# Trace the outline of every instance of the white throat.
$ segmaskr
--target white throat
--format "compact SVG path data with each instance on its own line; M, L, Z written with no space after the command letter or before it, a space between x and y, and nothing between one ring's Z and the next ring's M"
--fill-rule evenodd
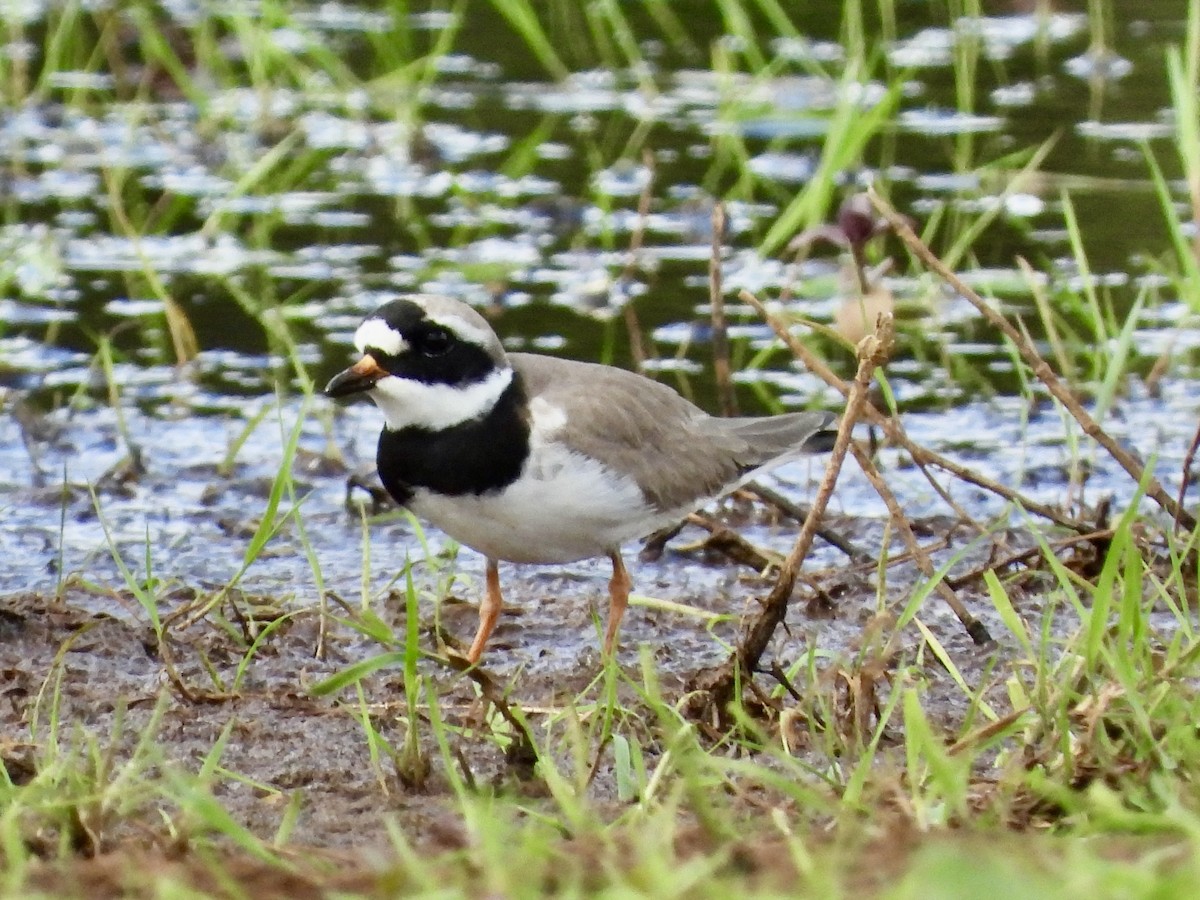
M383 414L387 428L394 430L416 427L432 430L441 430L487 415L513 380L513 371L509 366L493 370L483 381L464 385L430 384L390 375L379 380L369 394Z

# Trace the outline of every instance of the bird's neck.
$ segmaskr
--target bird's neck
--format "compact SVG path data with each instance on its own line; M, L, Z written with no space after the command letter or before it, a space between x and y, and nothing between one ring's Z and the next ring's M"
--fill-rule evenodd
M388 429L398 431L414 427L437 431L461 424L467 424L488 414L512 384L515 374L508 365L493 368L483 379L463 384L452 384L422 381L415 378L390 375L379 380L371 390L370 396L382 412Z
M483 494L504 489L518 477L529 453L530 437L527 396L520 375L513 373L508 385L486 412L474 418L437 428L411 424L401 428L385 428L380 436L377 458L380 479L393 498L403 506L417 489L423 488L445 495Z

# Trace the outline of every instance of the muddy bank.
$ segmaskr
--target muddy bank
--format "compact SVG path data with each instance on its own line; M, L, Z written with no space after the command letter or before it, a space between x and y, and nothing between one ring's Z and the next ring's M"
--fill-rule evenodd
M424 711L418 714L421 745L433 763L428 780L417 786L405 781L386 752L374 759L365 722L396 750L404 744L408 713L401 666L386 667L361 678L361 702L352 687L325 698L310 694L311 686L392 648L366 638L351 625L356 608L331 600L323 637L319 607L237 593L192 625L172 624L162 645L131 593L69 586L59 599L39 594L11 594L0 600L0 726L13 779L27 778L71 747L113 748L117 760L130 757L142 736L152 733L158 758L146 763L193 773L212 767L212 792L238 822L262 838L271 838L288 820L291 840L306 845L357 847L384 841L383 816L394 816L412 836L457 835L456 803ZM506 579L513 602L485 659L485 668L510 704L523 711L542 747L558 747L566 708L598 702L595 679L601 667L593 598L603 596L602 577L583 582L512 571ZM730 615L710 628L692 616L644 606L631 608L623 634L621 701L638 710L639 647L648 647L668 702L677 702L697 672L724 659L724 647L770 582L731 566L668 554L667 561L641 567L659 574L640 589L675 599L700 598ZM478 789L528 797L534 805L546 789L525 761L508 755L512 734L472 681L437 661L425 660L419 671L437 695L440 714L449 726L458 772ZM798 604L774 648L774 659L786 667L812 651L821 653L817 670L834 680L839 667L855 668L855 653L871 655L878 632L875 589L866 575L846 569L822 591L802 588L811 601ZM953 617L931 606L925 620L970 680L1005 654L1003 648L976 649ZM435 650L435 622L450 636L470 637L476 610L457 588L450 599L422 613L422 646ZM948 724L962 720L964 699L944 671L927 667L927 714ZM100 850L132 838L130 821L147 823L160 799L147 797L140 815L91 824L80 839ZM611 757L604 755L588 791L598 803L620 809ZM372 605L375 614L403 637L404 598L398 591ZM178 587L161 605L164 618L195 603L201 594ZM792 734L788 743L824 764L807 740ZM907 658L903 649L885 667Z

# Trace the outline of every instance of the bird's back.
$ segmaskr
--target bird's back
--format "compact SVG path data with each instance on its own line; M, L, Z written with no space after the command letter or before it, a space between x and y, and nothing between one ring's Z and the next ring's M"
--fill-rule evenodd
M799 453L827 450L832 414L805 412L764 417L718 418L709 415L667 386L635 373L613 367L514 352L509 360L522 379L534 408L560 413L561 425L553 439L634 479L651 505L660 510L685 510L733 489L757 468Z

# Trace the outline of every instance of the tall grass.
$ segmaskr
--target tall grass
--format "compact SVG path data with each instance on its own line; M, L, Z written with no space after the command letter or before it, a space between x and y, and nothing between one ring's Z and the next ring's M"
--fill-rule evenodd
M253 892L225 863L232 857L271 877L307 877L323 891L533 896L549 893L709 896L789 894L964 895L986 887L995 893L1156 896L1187 888L1200 872L1197 718L1196 532L1175 529L1141 505L1150 476L1081 537L1010 506L1016 528L997 518L950 548L926 574L895 575L905 555L886 550L901 520L881 524L883 549L870 568L858 635L845 653L796 639L772 671L742 673L725 728L690 712L694 684L680 684L652 649L582 671L581 683L543 685L521 668L462 670L446 651L441 608L457 579L473 595L454 558L434 554L415 520L405 517L407 552L371 553L371 517L346 524L346 541L362 528L361 596L350 602L335 595L293 470L316 393L308 357L287 311L317 289L285 290L261 267L211 280L250 318L281 365L278 398L240 426L217 473L230 474L256 428L276 416L282 457L233 572L186 605L169 597L170 552L145 539L133 557L96 490L91 503L133 613L149 627L167 683L135 728L121 697L103 732L63 717L74 656L100 619L66 636L0 748L0 874L7 896L23 896L90 856L129 849L128 834L199 865L228 894ZM39 65L0 53L0 90L11 108L60 96L77 109L99 103L93 88L59 91L56 72L107 73L135 119L138 101L177 95L195 106L197 129L220 131L213 91L328 91L365 118L391 116L416 124L477 3L456 0L433 33L416 26L408 4L386 5L384 26L363 37L370 59L342 58L290 3L225 6L188 23L146 4L104 9L65 2L35 29L11 15L1 24L8 43L37 40ZM703 184L710 194L745 200L782 193L749 170L755 145L740 126L760 112L744 86L769 87L794 69L772 56L775 38L802 38L787 4L768 0L714 3L724 37L710 48L694 41L682 7L663 2L570 4L496 0L487 5L548 80L565 80L588 64L623 69L648 97L661 88L653 41L708 67L725 92ZM256 692L322 716L351 718L390 817L362 823L364 845L386 834L386 857L293 846L305 792L268 783L226 761L242 701ZM822 115L814 173L755 240L762 257L775 256L798 231L824 223L844 185L889 138L905 93L904 75L892 72L876 103L861 99L886 69L869 33L874 17L893 35L903 10L884 1L842 4L838 27L847 59L838 70L804 62L799 71L834 83L835 106ZM1092 279L1087 228L1064 189L1057 208L1080 287L1043 286L1027 262L1032 302L1059 376L1087 398L1097 423L1118 410L1149 288L1122 305ZM105 213L113 230L134 245L191 223L205 236L233 234L256 252L285 241L278 217L238 212L229 200L302 190L327 161L291 123L273 122L264 101L254 164L230 174L228 195L200 216L177 198L146 191L133 170L104 169ZM1163 161L1143 147L1170 236L1171 290L1194 307L1200 155L1196 108L1200 5L1189 2L1185 48L1165 54L1192 223L1182 217ZM242 584L286 529L292 532L311 575L313 602L274 610L266 623L236 612ZM1030 182L1054 148L1050 140L988 165L1018 170L990 210L966 218L937 212L925 224L952 267L968 267L1007 197ZM204 349L170 280L145 253L124 277L127 294L161 301L172 362L185 363ZM998 640L982 650L956 643L930 599L977 556L988 560L964 586ZM590 173L643 160L665 123L645 120L577 136ZM321 619L312 664L287 691L257 679L283 634L312 615ZM216 709L228 720L200 757L173 758L165 715ZM133 453L113 337L96 337L96 362L122 438ZM953 57L953 93L960 113L979 109L980 47L964 42ZM204 691L182 678L171 656L190 626L210 622L219 653L196 650ZM560 133L550 112L499 163L508 177L534 172L542 144ZM224 798L233 784L250 787L278 812L271 828L250 828ZM394 199L394 225L428 244L438 239L415 199ZM1002 346L1031 405L1044 387L1011 338ZM1064 451L1074 464L1100 453L1091 438L1072 429ZM732 653L722 615L691 612L692 620ZM893 374L880 373L882 417L903 413ZM961 172L979 168L974 139L960 134L951 149ZM1096 44L1110 41L1112 6L1089 4ZM575 240L623 250L624 239L608 225ZM152 889L165 897L188 891L187 873L169 872ZM637 598L647 616L681 615L674 599ZM443 846L413 824L432 821L462 832ZM447 229L458 246L496 226L486 222ZM963 381L980 375L946 351L946 369ZM912 353L938 355L937 337L912 336ZM607 215L624 201L596 194L592 205ZM977 2L950 3L954 15L979 15ZM394 268L362 279L390 289ZM808 342L845 351L829 333ZM814 607L834 599L807 585ZM332 784L344 761L326 759ZM406 819L413 797L430 803Z

